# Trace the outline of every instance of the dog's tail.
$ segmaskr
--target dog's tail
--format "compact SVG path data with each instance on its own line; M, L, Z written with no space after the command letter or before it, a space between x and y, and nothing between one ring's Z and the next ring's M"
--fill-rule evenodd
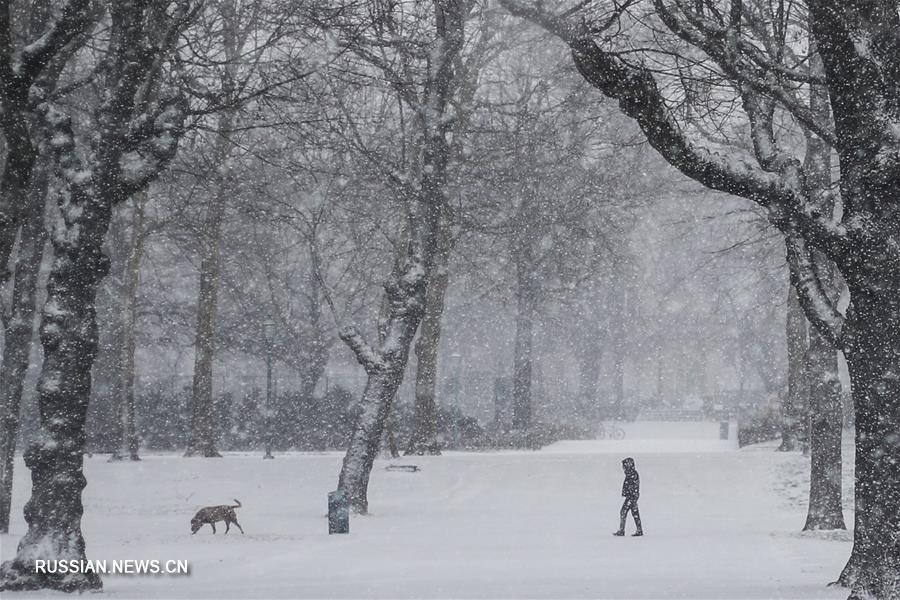
M233 500L236 502L236 505L231 506L231 508L239 508L242 506L240 501L236 499Z

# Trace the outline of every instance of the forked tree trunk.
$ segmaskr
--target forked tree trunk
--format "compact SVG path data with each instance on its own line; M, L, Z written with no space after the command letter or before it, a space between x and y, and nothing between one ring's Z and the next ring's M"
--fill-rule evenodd
M171 13L147 15L149 8L139 3L110 3L109 8L109 44L103 69L97 75L105 93L95 112L97 127L88 147L77 148L69 117L56 107L44 105L45 123L51 128L49 146L57 156L62 187L56 198L60 214L52 234L53 258L47 286L47 299L41 314L40 338L45 353L37 389L41 424L36 441L25 451L24 459L32 474L32 494L23 511L29 529L20 541L15 558L0 565L0 590L52 589L70 592L102 588L101 578L94 572L37 573L34 561L86 561L85 544L81 529L82 495L86 482L83 472L86 416L91 389L91 372L98 345L95 303L98 284L110 268L102 249L113 205L145 187L172 159L183 131L185 107L181 97L159 98L144 114L143 92L152 93L152 87L141 87L153 61L171 49L170 40L160 41L153 34L163 18L186 25L188 5L178 5ZM136 122L154 124L137 135L129 126ZM143 160L127 160L128 168L123 168L123 159L129 152L139 153ZM163 23L163 30L172 32L171 23Z
M52 237L54 254L40 330L44 359L38 386L41 425L37 441L26 450L24 457L32 475L32 495L24 510L29 529L20 542L17 558L3 564L0 574L5 589L55 589L68 592L100 588L102 584L97 573L36 573L34 560L86 560L84 540L81 531L82 502L81 494L86 482L83 472L84 426L91 387L91 369L97 350L98 338L94 302L99 281L109 271L108 259L102 254L102 243L110 220L110 203L92 195L94 189L89 181L70 189L70 201L61 204L62 219Z
M782 401L782 440L778 451L792 451L800 449L804 441L805 427L805 419L809 388L807 378L808 347L807 324L806 318L798 299L796 291L791 286L789 290L786 326L786 334L788 353L788 387Z
M117 411L119 429L115 447L110 460L117 461L127 457L132 461L139 461L139 440L136 427L135 378L136 320L136 302L139 283L140 265L144 247L143 219L145 198L143 194L136 194L134 200L130 248L125 271L125 286L122 310L123 326L122 368Z
M426 294L426 306L415 348L417 363L415 390L415 405L414 430L405 454L410 455L441 455L441 450L437 437L437 415L436 388L438 353L441 336L441 322L446 291L449 283L449 261L453 243L449 225L446 221L447 215L442 214L440 230L438 234L434 263Z
M24 213L14 271L11 309L4 333L4 351L0 373L0 404L2 428L0 432L0 532L7 534L9 527L16 444L21 421L21 402L24 384L29 365L35 326L35 308L39 274L47 237L44 222L44 210L49 180L48 166L39 166L33 179L31 197Z
M341 329L341 337L365 368L368 378L360 405L360 415L354 428L339 478L338 488L346 494L353 509L361 514L368 511L367 487L372 467L396 391L402 380L413 338L424 313L428 280L432 271L441 212L446 202L446 182L449 151L448 136L452 122L445 115L456 87L454 70L464 41L465 3L461 0L434 0L435 38L424 103L420 114L423 137L420 182L407 199L407 221L408 241L400 269L385 286L388 309L377 348L370 347L353 327Z

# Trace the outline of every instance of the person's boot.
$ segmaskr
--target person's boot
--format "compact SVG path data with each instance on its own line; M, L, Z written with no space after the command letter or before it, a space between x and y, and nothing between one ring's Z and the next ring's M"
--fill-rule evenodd
M638 537L643 536L643 534L642 530L639 530L632 534L632 537Z
M613 533L614 536L624 536L625 534L626 533L622 530L620 530Z

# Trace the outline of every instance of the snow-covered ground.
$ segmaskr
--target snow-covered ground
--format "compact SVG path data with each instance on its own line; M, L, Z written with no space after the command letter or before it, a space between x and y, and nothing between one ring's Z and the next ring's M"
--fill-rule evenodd
M175 455L148 455L141 464L109 463L101 455L87 459L84 527L90 559L179 559L191 561L190 576L106 576L105 594L122 598L691 598L845 598L846 592L825 587L839 572L850 550L850 534L814 536L799 533L805 514L806 459L797 454L781 454L766 446L727 452L667 452L662 446L643 453L634 440L621 451L635 456L642 483L641 508L646 537L612 537L617 525L622 477L620 455L579 444L570 453L563 443L539 452L449 453L441 457L396 461L421 465L418 473L386 472L386 461L377 461L370 486L371 516L352 518L350 536L327 536L326 495L335 485L341 454L283 454L273 461L262 461L259 455L231 454L219 460L185 459ZM237 515L246 532L213 535L208 527L191 537L188 520L200 506L230 502L233 497L244 502ZM9 557L25 528L21 510L27 494L26 469L18 460L12 533L2 537L2 557ZM38 598L47 594L4 594L4 598Z

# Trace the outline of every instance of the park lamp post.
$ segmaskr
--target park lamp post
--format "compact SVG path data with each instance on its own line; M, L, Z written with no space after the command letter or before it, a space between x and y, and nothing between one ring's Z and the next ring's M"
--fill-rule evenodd
M272 440L271 413L273 384L272 363L272 358L276 327L276 323L268 316L263 324L263 332L265 340L266 350L267 382L266 397L264 410L265 448L265 452L264 459L275 459L271 452Z

